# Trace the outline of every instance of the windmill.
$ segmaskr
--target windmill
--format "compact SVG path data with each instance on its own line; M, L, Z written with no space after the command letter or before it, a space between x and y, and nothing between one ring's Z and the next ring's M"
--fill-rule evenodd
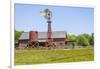
M48 26L47 35L45 46L50 48L55 46L54 41L53 43L52 33L51 24L52 20L51 22L52 14L52 13L49 9L45 9L45 10L40 12L42 16L44 16L45 19L47 19Z

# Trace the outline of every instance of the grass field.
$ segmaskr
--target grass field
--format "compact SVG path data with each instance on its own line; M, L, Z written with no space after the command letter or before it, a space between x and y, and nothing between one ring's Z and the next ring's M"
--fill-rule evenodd
M16 50L15 53L15 65L20 65L31 64L35 64L50 63L56 63L69 62L73 62L88 61L93 61L94 59L94 50L92 49L80 49L66 50L36 50L32 49L30 50Z

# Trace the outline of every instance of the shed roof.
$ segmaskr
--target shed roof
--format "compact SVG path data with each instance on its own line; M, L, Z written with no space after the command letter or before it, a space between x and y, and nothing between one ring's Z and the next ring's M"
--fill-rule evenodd
M66 38L66 32L64 31L56 31L52 32L52 38ZM38 39L43 39L47 37L47 33L45 32L38 32ZM22 34L19 39L20 40L25 39L29 39L29 32L26 32L22 33Z

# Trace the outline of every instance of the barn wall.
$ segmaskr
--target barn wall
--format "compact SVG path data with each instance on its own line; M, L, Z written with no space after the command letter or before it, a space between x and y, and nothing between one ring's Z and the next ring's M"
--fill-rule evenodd
M57 48L64 48L65 44L65 42L63 41L55 41L55 44Z
M53 40L56 46L56 48L59 48L60 49L65 47L65 38L54 38ZM19 47L20 49L24 49L27 45L29 40L19 40ZM41 44L41 43L43 44L39 46L41 46L45 47L43 45L45 45L45 42L40 42L38 43ZM47 39L42 39L45 40Z
M19 40L19 49L23 49L27 46L28 42L28 40Z
M53 40L55 43L56 47L62 49L60 48L64 48L65 44L65 38L54 38Z

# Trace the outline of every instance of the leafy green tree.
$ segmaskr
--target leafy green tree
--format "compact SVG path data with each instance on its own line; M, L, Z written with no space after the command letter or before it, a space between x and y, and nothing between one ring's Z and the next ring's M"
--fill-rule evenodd
M90 46L91 35L89 34L82 34L87 40Z
M18 31L15 30L14 33L15 31L14 35L15 33L15 41L19 41L18 40L22 32Z
M76 38L77 36L73 34L68 34L67 37L68 40L71 41L76 41ZM68 42L67 45L72 45L73 43L73 42ZM76 46L76 42L74 42L74 43Z
M18 47L18 42L20 35L21 37L22 32L15 30L14 33L15 37L14 35L15 41L14 40L15 45L15 48Z
M66 38L71 41L77 41L73 43L75 43L75 45L82 46L89 46L89 45L93 46L94 44L94 33L90 34L92 35L88 34L84 33L85 34L80 34L76 36L77 35L71 34L66 35ZM72 45L72 42L70 42L66 45Z
M90 45L93 45L94 47L94 33L92 33L90 37Z
M88 46L89 44L88 40L85 36L81 34L82 35L78 35L77 40L77 45L82 46Z
M67 39L70 40L76 40L76 35L70 34L69 33Z

